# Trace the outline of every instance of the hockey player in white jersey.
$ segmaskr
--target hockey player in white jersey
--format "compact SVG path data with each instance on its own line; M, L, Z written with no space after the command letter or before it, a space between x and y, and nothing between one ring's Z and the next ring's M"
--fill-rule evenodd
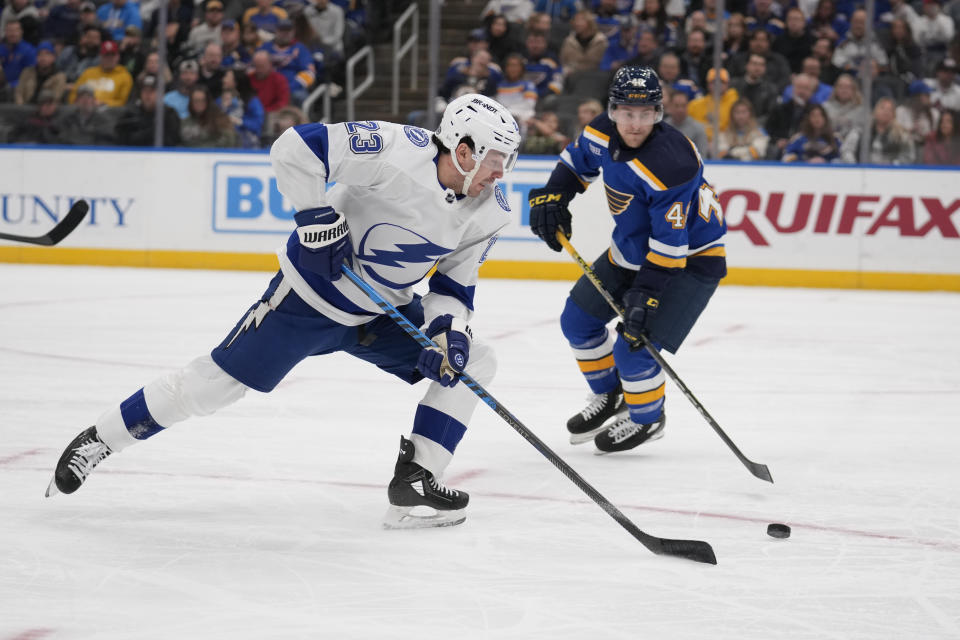
M486 386L496 372L492 349L474 340L466 322L471 318L479 268L500 229L507 224L509 207L496 181L514 167L520 142L519 127L506 108L486 97L471 93L450 102L436 131L376 121L297 125L283 133L270 150L280 191L295 208L297 228L278 252L280 267L264 293L216 348L176 371L156 379L108 411L67 445L46 494L75 492L102 460L191 416L208 415L240 399L249 388L269 393L301 359L344 350L412 384L426 377L431 381L417 408L410 437L401 437L400 454L387 492L390 505L384 524L389 527L445 526L464 521L468 494L444 486L440 479L466 429L478 399L465 385L458 385L458 374L464 371ZM442 347L438 350L422 349L339 270L344 261L373 288ZM422 297L411 290L436 265L427 293ZM411 512L419 504L437 511L426 518Z

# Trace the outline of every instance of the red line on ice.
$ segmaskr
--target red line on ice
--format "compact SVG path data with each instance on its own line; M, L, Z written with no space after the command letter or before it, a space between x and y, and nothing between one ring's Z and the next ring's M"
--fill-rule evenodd
M37 448L0 458L0 465L8 464L15 461L31 456L36 455L44 451L44 449Z
M8 640L39 640L48 636L54 632L54 629L42 628L37 628L35 629L30 629L22 632L14 636L10 636Z

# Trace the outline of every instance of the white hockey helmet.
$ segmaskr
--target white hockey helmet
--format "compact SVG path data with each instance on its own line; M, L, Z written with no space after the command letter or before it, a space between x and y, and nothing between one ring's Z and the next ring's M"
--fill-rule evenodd
M438 139L449 149L455 167L465 178L461 193L466 194L472 180L482 165L508 173L513 169L517 159L521 138L518 124L508 110L495 100L479 94L466 94L451 101L444 111L442 119L435 132ZM468 137L473 141L475 166L471 171L465 171L458 162L455 151L462 139Z

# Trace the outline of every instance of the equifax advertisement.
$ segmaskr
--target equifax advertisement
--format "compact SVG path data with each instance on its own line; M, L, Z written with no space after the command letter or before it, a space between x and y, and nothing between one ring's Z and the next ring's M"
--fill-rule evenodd
M2 147L0 153L0 232L38 236L54 224L78 197L88 199L92 209L83 224L52 251L75 249L169 252L271 254L293 228L293 209L278 190L267 153L151 151L147 150ZM704 173L718 194L728 226L727 253L730 268L960 275L960 196L957 192L959 169L709 163ZM487 261L516 263L517 277L523 277L524 263L570 263L566 255L551 252L529 232L528 191L545 183L556 160L524 156L501 184L512 217ZM596 257L608 246L613 221L599 180L572 201L574 244L585 257ZM30 261L30 252L14 251L12 243L0 242L0 261Z

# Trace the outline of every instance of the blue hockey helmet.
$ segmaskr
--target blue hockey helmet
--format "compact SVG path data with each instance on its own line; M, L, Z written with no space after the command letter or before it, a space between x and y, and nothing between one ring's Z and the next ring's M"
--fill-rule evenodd
M624 66L619 69L614 76L608 92L608 109L612 112L618 105L638 106L651 105L656 108L656 122L661 122L663 115L663 93L659 79L656 73L652 68L645 66Z

